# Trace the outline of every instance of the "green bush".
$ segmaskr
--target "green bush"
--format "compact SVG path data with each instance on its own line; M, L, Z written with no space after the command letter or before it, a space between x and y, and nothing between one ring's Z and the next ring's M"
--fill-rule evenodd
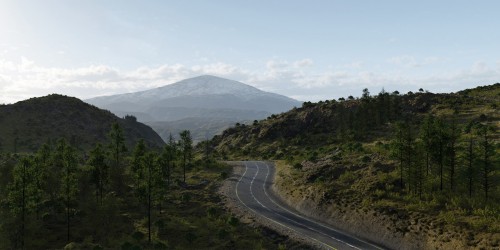
M223 179L227 179L228 177L228 173L225 171L224 171L220 173L220 178Z
M227 223L232 226L235 227L239 224L239 219L233 216L232 216L228 218Z
M216 213L217 212L215 207L209 207L207 210L207 216L210 217L215 217Z
M293 166L293 168L298 170L302 169L302 164L300 163L295 163Z
M191 196L190 193L186 193L188 192L184 193L181 195L181 200L184 202L188 202L191 200Z

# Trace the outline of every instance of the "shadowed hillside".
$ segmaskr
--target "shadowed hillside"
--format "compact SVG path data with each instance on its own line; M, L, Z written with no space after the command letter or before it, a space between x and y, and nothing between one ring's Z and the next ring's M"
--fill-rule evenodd
M150 127L138 122L132 117L121 119L109 112L88 104L76 98L54 94L38 98L33 98L10 105L0 105L0 151L11 152L35 151L45 142L54 142L58 139L63 137L74 146L83 149L89 149L97 142L104 142L113 123L117 122L123 128L127 145L130 149L140 138L144 138L148 145L155 147L160 147L164 144L162 140Z

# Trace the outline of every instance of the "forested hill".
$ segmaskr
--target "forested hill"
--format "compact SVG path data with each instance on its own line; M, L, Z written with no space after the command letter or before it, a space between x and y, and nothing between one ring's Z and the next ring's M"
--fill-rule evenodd
M262 121L255 121L253 125L238 125L225 131L211 141L220 157L227 159L275 159L277 166L275 187L289 204L304 212L323 216L319 220L329 220L333 224L352 232L363 232L368 239L379 240L386 236L391 236L390 245L397 246L405 242L417 249L497 249L500 243L500 138L498 131L500 126L500 83L448 94L433 94L423 90L406 94L381 92L372 96L366 88L360 98L351 97L312 103L307 102L301 107L279 115L274 115Z
M117 122L123 130L127 145L130 149L142 137L150 147L161 147L164 143L160 137L150 127L138 122L132 116L126 119L118 118L110 112L88 104L76 98L53 94L47 96L25 100L14 104L0 106L0 152L32 152L37 150L42 144L64 138L71 144L78 148L89 149L97 142L106 143L108 134L113 123Z
M345 144L352 142L371 142L388 140L392 138L394 126L397 121L410 123L417 127L426 116L435 116L464 125L475 123L489 124L498 130L500 123L500 82L496 84L464 90L457 93L443 94L434 94L422 90L414 93L401 94L396 91L392 93L382 91L372 96L366 88L361 98L350 97L323 101L317 103L305 102L301 108L295 108L290 111L277 115L273 115L264 120L255 122L251 126L241 125L228 129L221 135L214 138L213 143L219 153L243 157L248 156L277 159L295 156L291 149L319 148L323 145L329 145L338 143ZM498 133L493 136L498 141Z

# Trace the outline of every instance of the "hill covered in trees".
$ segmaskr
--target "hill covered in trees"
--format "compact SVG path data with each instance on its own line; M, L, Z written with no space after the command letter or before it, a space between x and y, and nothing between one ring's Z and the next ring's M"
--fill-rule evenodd
M306 102L300 107L279 115L274 115L250 125L238 125L217 136L211 142L221 158L258 159L279 159L276 187L291 204L304 208L318 210L315 214L320 214L337 225L361 223L367 235L392 235L417 247L438 248L474 247L493 248L500 245L500 150L499 146L500 110L500 83L448 94L436 94L421 90L405 94L382 92L373 95L365 88L360 98L348 97L314 103ZM376 231L369 232L370 227Z
M13 104L0 106L0 152L34 152L44 143L54 144L59 138L64 138L72 145L76 146L80 149L89 149L97 142L105 142L110 126L114 123L118 123L123 129L126 138L126 145L132 147L140 138L144 139L149 146L160 147L165 143L150 127L136 121L135 117L129 116L124 119L119 118L109 112L88 104L76 98L53 94L43 97L33 98Z

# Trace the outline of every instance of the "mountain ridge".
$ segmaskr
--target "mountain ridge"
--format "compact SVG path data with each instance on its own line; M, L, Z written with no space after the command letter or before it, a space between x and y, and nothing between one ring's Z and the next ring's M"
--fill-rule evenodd
M169 134L164 132L167 127L157 127L162 122L170 122L190 118L196 118L201 121L211 117L219 117L232 123L220 124L222 128L233 125L233 121L239 122L262 119L273 114L284 112L300 105L301 102L285 96L260 90L252 86L237 81L209 75L204 75L196 77L189 78L175 83L152 89L138 92L92 98L85 101L91 104L110 111L121 117L127 114L136 114L139 120L148 124L155 124L154 129L162 135ZM204 134L209 133L208 138L213 137L215 131L221 131L217 129L210 129L210 131L197 131L203 130L202 126L193 128L193 134ZM206 136L195 138L195 141L205 140ZM173 127L170 132L179 130L181 128Z
M106 99L113 99L113 101L117 101L121 99L121 97L126 97L127 99L141 97L167 99L186 95L197 96L209 94L232 94L242 98L248 99L248 96L263 95L268 95L286 99L292 99L285 96L263 91L255 87L233 80L231 80L220 77L209 75L203 75L186 79L174 83L151 89L136 92L112 95L100 96L87 99L84 101L94 102ZM164 91L167 90L171 92L162 92L161 95L155 94L159 91ZM244 92L235 92L235 90Z

